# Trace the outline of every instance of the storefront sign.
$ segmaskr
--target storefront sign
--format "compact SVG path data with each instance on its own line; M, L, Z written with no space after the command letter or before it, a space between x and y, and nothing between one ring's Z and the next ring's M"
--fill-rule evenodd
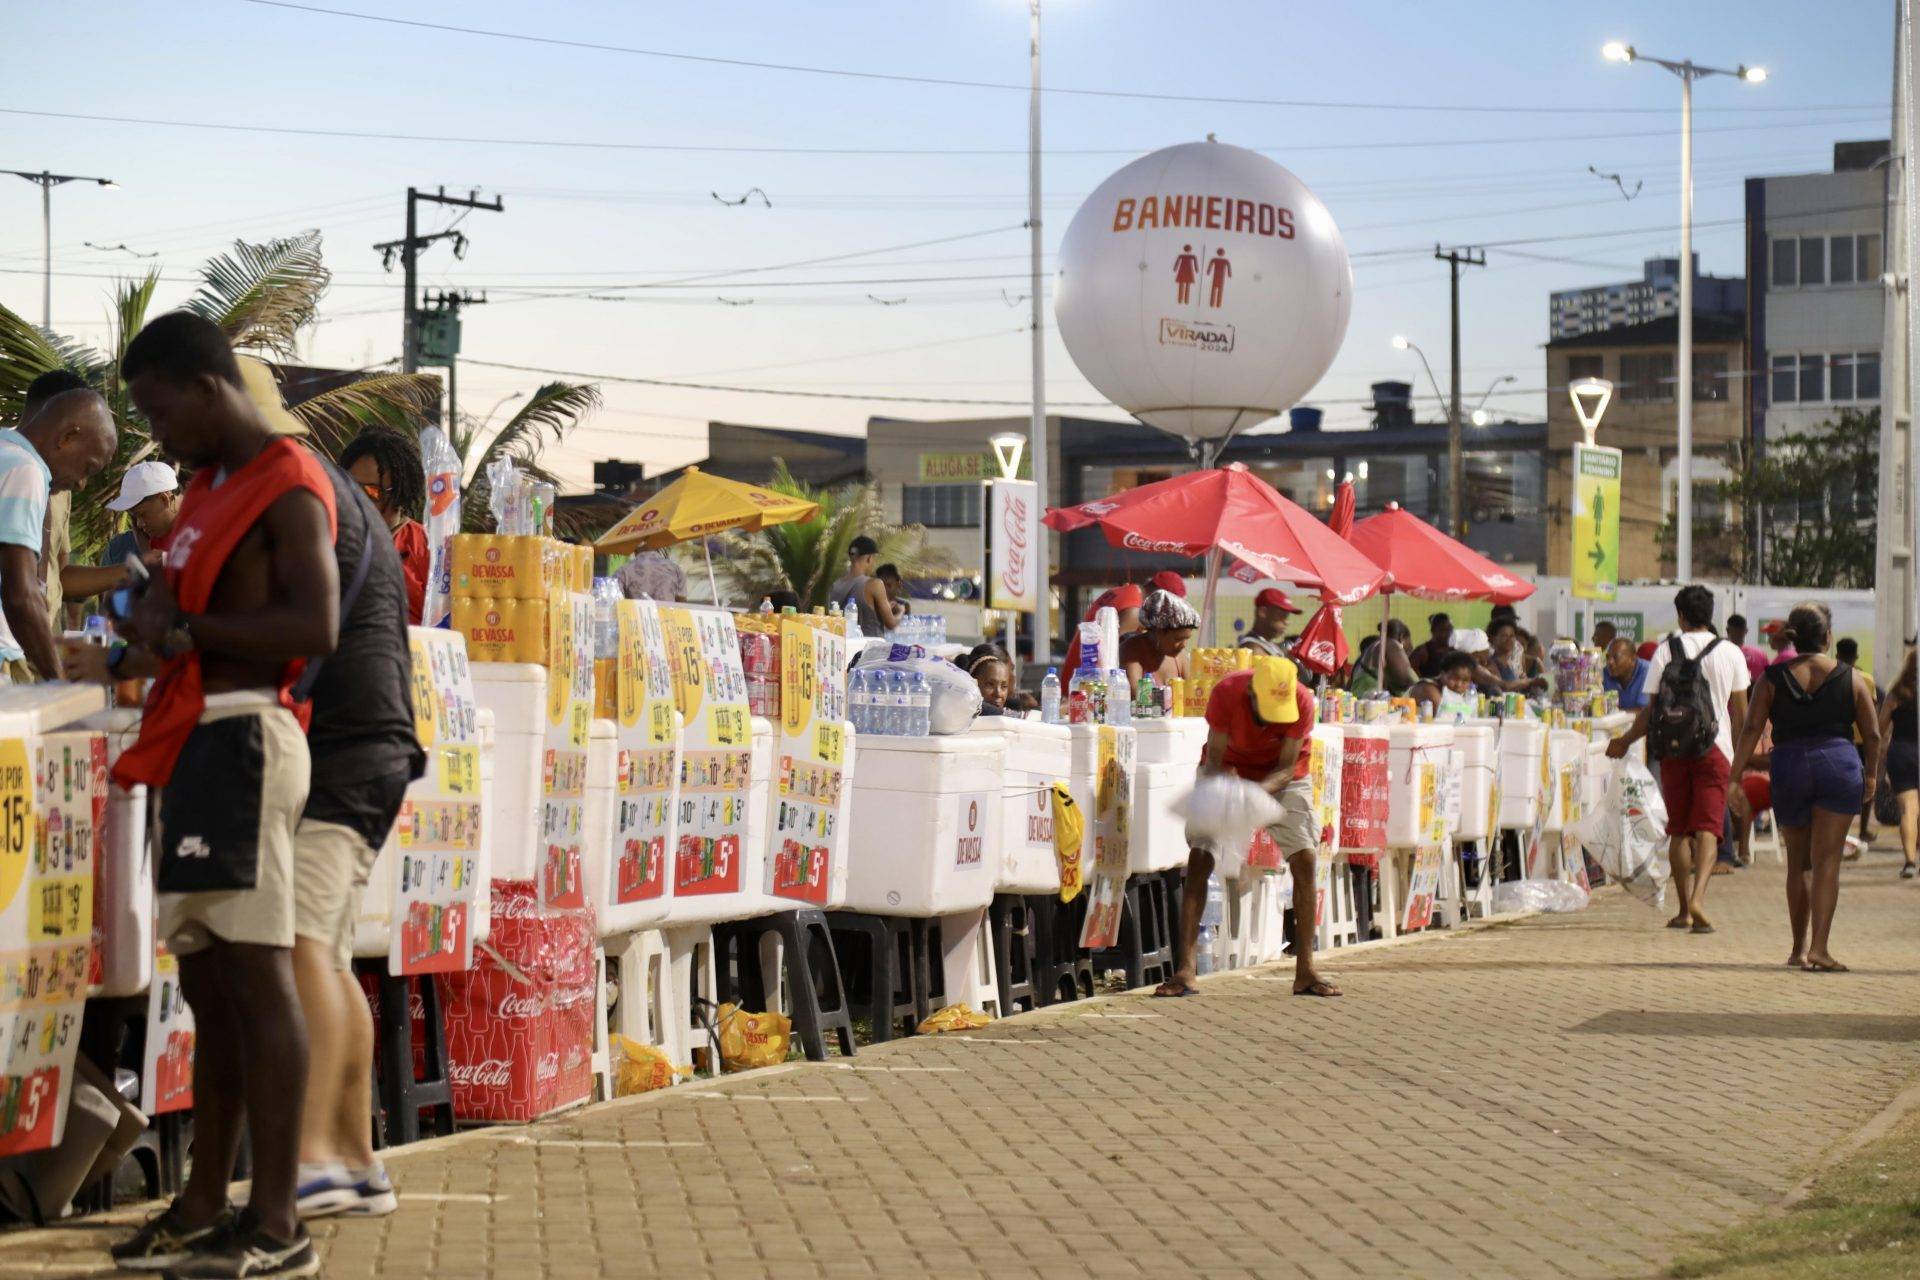
M1040 535L1038 490L1032 481L1000 480L991 484L985 529L988 542L987 587L988 607L999 610L1032 611L1036 606L1045 547Z
M736 631L730 614L719 610L664 606L660 611L672 671L676 703L685 722L675 864L675 895L693 895L736 892L742 890L741 851L746 832L751 763L751 720Z
M972 452L924 452L918 455L918 483L929 484L978 482L997 479L1001 473L998 463L989 451ZM1023 478L1031 475L1030 459L1022 457L1016 473Z
M607 902L623 904L659 898L668 884L666 854L672 840L679 767L677 716L667 642L658 607L651 600L622 600L617 604L616 719L618 738L617 808L613 855L608 861Z
M1619 578L1619 553L1622 453L1619 449L1575 443L1573 448L1572 593L1578 599L1614 600Z
M93 800L106 747L103 735L74 732L0 741L0 965L0 1156L5 1157L58 1145L63 1133L93 952L92 895L100 841Z
M771 895L819 905L827 901L833 864L843 853L846 839L840 823L846 756L847 695L846 691L847 643L843 635L799 616L783 616L780 621L780 671L781 731L776 768L777 798L766 889Z
M389 839L393 911L388 954L389 972L396 975L463 971L472 963L473 926L485 886L479 865L485 808L480 782L478 713L464 638L457 631L412 626L409 637L416 733L429 758L423 776L411 783Z

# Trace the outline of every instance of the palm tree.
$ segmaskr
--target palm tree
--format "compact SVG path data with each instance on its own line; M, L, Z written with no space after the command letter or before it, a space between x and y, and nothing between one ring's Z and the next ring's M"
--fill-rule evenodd
M493 529L490 467L508 459L533 480L560 487L557 477L542 464L542 452L548 444L558 444L577 423L602 403L598 386L554 381L539 387L496 432L490 422L462 414L450 436L450 443L465 461L462 501L462 530L479 533ZM586 503L556 513L556 530L565 537L589 538L623 514L625 505L609 500L602 503Z
M919 525L901 525L885 518L877 485L854 483L822 490L792 476L784 460L775 458L775 476L763 487L820 504L818 512L809 520L792 522L757 531L723 534L716 539L715 571L735 597L756 601L777 590L790 590L799 596L803 610L828 606L830 585L847 569L849 544L862 533L877 541L881 561L895 563L906 578L938 573L951 568L944 554L926 546L926 531Z

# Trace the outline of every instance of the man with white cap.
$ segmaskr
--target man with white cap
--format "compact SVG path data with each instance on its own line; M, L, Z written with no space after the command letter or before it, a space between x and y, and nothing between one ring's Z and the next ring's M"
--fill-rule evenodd
M109 511L127 515L129 527L109 540L99 566L68 565L61 573L62 590L69 600L79 601L121 586L126 577L126 562L136 557L152 568L157 567L179 509L180 485L176 469L163 462L152 460L134 464L123 476L119 494L106 504Z

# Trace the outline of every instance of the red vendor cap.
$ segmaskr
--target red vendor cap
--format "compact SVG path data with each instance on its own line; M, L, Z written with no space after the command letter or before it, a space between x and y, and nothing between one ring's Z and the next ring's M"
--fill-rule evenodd
M1183 598L1187 597L1187 590L1184 578L1176 572L1169 570L1159 572L1153 575L1150 581L1151 586Z
M1254 601L1256 606L1274 607L1290 614L1297 614L1302 612L1301 608L1293 603L1285 593L1277 588L1265 588L1257 594Z

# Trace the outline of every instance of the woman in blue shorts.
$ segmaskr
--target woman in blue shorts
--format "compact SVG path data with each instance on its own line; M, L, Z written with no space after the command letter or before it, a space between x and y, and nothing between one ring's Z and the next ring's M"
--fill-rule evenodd
M1799 656L1769 667L1754 693L1733 763L1732 776L1740 777L1766 725L1773 728L1772 801L1787 857L1787 898L1794 945L1787 964L1813 972L1845 972L1847 968L1832 957L1828 946L1847 834L1854 819L1871 799L1881 757L1880 723L1865 682L1855 679L1854 669L1826 654L1832 625L1826 607L1810 602L1794 608L1786 625ZM1863 746L1856 752L1852 736L1857 728Z

